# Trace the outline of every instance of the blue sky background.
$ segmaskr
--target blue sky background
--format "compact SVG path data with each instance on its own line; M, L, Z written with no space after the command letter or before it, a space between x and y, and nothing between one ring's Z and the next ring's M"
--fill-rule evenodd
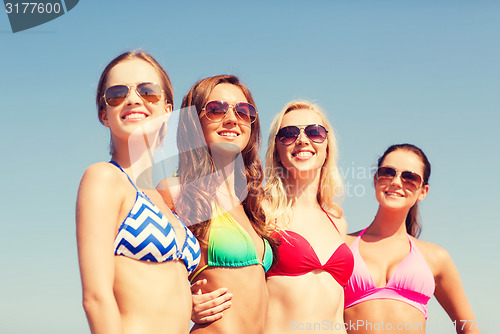
M500 1L432 0L389 0L245 2L227 1L207 2L203 1L115 0L111 1L82 1L71 11L56 20L26 31L12 34L6 12L0 12L0 91L2 115L0 178L1 185L0 282L0 333L89 333L82 306L75 237L74 206L79 181L86 167L95 162L108 160L108 131L97 121L94 98L98 78L105 65L123 51L141 48L155 56L168 71L174 84L176 108L192 84L203 77L224 73L237 74L248 84L255 98L261 118L265 143L272 117L290 100L300 98L313 100L325 109L339 139L340 163L347 187L343 208L351 233L370 224L377 207L368 172L384 149L392 143L410 142L420 146L432 162L431 191L421 207L424 229L420 239L438 244L450 252L461 274L464 286L483 333L498 332L498 301L500 294L496 288L500 271L497 242L500 220L498 207L500 183L498 176L500 133L499 93L500 89ZM453 333L453 326L434 298L429 307L428 333Z

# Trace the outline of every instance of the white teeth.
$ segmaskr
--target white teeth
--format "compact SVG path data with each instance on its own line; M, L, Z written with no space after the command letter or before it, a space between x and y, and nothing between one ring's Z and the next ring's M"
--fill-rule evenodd
M233 137L237 137L237 133L233 132L220 132L219 135L222 136Z
M293 154L295 155L293 156L300 157L310 157L314 154L312 152L308 151L301 151Z
M392 196L402 197L404 196L400 194L395 192L386 192L387 195Z
M125 119L142 119L146 118L146 115L143 113L129 113L131 114L127 114L124 118Z

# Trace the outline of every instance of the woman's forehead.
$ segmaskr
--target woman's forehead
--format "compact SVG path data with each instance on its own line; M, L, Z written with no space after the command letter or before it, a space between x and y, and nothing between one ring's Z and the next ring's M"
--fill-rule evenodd
M313 111L309 109L297 109L289 112L284 115L281 123L281 127L292 125L302 125L317 124L324 125L321 118L318 114Z
M424 168L424 164L419 156L415 153L411 151L401 149L397 149L386 156L382 162L382 166L390 166L395 168L401 171L406 170L421 173L423 173Z

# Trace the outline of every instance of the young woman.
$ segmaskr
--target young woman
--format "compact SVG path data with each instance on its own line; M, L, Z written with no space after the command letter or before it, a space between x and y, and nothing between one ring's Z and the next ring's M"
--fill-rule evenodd
M154 143L162 138L158 127L150 125L172 111L173 96L171 83L167 74L154 58L143 52L127 52L112 60L102 73L98 86L96 99L99 119L110 130L112 161L94 164L85 171L79 187L76 211L78 252L83 291L83 304L92 333L132 333L188 333L192 305L188 276L198 265L200 254L199 244L192 234L164 203L162 198L147 179L139 187L136 183L138 175L134 174L134 166L151 164L151 157ZM147 145L143 144L145 137L154 139Z
M266 213L275 227L280 240L278 263L267 273L267 284L269 291L269 309L266 324L266 333L295 333L302 330L308 333L320 333L324 332L345 333L343 317L344 286L352 273L353 263L352 253L344 242L348 226L342 216L342 210L335 203L335 196L343 192L343 184L337 166L337 148L333 130L318 105L305 101L296 101L288 104L276 117L271 127L266 158L266 188L267 200Z
M456 333L478 333L473 312L464 292L458 272L446 250L435 245L417 239L421 228L417 219L418 203L425 198L429 190L428 182L431 170L430 163L421 148L408 144L390 146L378 160L378 168L374 178L375 195L380 206L373 221L367 228L347 237L354 256L354 271L345 289L345 319L350 333L359 333L368 334L395 331L402 333L425 333L425 323L427 316L427 301L434 295L456 325Z
M351 274L353 266L352 253L344 242L347 227L340 208L334 201L335 196L342 192L343 186L336 163L337 153L335 137L331 126L318 106L304 100L288 103L272 122L266 157L266 217L275 230L275 235L280 241L278 252L278 262L267 274L267 284L269 291L269 306L264 333L295 333L303 331L310 333L332 332L337 333L345 333L343 317L344 286ZM212 321L218 319L221 315L220 311L229 306L227 295L216 292L213 299L209 299L209 295L195 303L195 321Z
M202 254L200 268L190 278L207 282L202 291L213 291L225 286L233 293L232 306L220 321L204 325L194 325L192 333L262 333L268 302L268 293L265 281L265 273L272 264L273 258L271 246L273 242L265 225L264 211L261 206L262 190L262 169L258 155L260 144L260 125L255 103L247 87L241 83L237 77L229 75L220 75L204 79L195 84L183 99L178 131L178 146L180 154L178 177L179 186L177 191L172 192L177 213L186 221L201 244Z

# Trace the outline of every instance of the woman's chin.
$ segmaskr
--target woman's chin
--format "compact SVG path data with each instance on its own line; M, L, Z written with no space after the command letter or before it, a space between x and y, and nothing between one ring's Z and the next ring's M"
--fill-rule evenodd
M241 148L237 145L233 143L211 143L209 145L212 155L221 155L234 156L241 152Z

